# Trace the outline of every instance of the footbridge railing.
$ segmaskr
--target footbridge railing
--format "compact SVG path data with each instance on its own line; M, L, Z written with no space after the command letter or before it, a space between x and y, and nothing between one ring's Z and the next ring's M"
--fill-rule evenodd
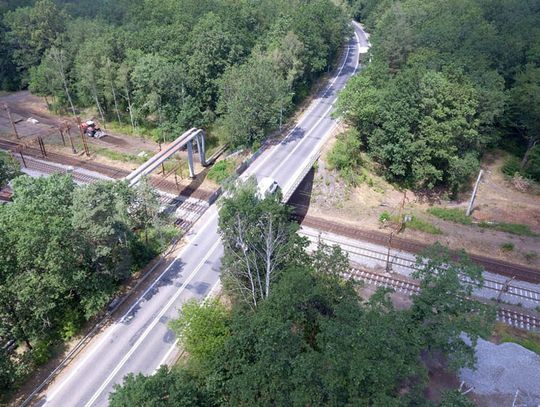
M207 164L205 156L205 135L202 129L191 128L180 136L164 149L156 154L143 164L131 173L125 178L129 183L130 186L133 186L139 182L141 178L148 175L161 165L163 162L171 157L184 146L187 146L188 158L188 162L190 177L195 177L193 158L193 143L196 143L200 157L201 165L206 166Z

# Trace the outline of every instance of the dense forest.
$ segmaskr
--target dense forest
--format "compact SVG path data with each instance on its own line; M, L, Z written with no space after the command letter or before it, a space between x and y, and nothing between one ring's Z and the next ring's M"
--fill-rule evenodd
M165 227L165 219L159 213L160 206L156 193L145 180L136 188L130 188L126 183L105 181L78 188L70 176L54 175L46 178L16 177L12 183L14 194L12 203L0 206L0 395L0 403L37 366L48 361L54 348L73 337L85 322L103 310L120 284L135 271L139 269L171 242L171 227ZM16 169L9 163L12 174Z
M343 161L358 165L358 151L364 151L381 167L381 171L389 180L408 187L429 189L439 185L449 186L455 193L479 168L479 160L486 149L502 146L520 158L508 168L509 176L516 172L540 180L540 26L540 2L533 0L461 0L455 1L433 0L349 0L353 14L364 23L372 34L371 62L361 74L351 80L338 102L338 114L356 129L341 140L340 150L352 152ZM356 147L347 150L346 145Z
M182 348L190 355L171 368L163 367L153 376L129 375L110 397L110 407L147 406L191 406L196 407L233 406L427 406L468 407L475 405L455 390L444 394L440 405L427 399L424 392L428 383L428 359L447 360L451 369L474 365L474 345L479 336L489 334L494 314L487 306L468 299L473 288L482 284L482 271L464 257L454 263L443 246L435 246L418 261L426 267L415 275L421 282L422 291L414 297L410 309L395 309L384 288L365 301L358 296L356 283L342 278L349 269L349 260L338 248L320 244L315 253L307 254L305 240L297 234L298 226L288 220L288 209L281 204L279 194L261 200L257 197L255 183L248 183L237 188L221 203L219 223L225 249L222 273L224 301L210 300L204 303L191 302L183 306L179 319L172 321L171 328L178 335ZM460 283L458 271L470 277L470 283ZM466 333L472 342L465 341L461 333ZM259 254L270 253L270 258Z
M93 106L102 121L113 120L133 126L146 126L154 129L156 137L173 138L183 129L195 126L214 127L217 134L233 145L249 145L261 139L267 131L276 127L294 104L306 96L313 81L330 68L348 31L348 19L344 9L327 0L304 1L300 0L95 0L4 1L0 26L0 87L11 90L28 87L33 93L45 96L53 109L75 113L79 107Z

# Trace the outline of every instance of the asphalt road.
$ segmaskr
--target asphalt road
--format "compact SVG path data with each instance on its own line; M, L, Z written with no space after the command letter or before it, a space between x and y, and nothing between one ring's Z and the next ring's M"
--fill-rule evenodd
M130 372L150 374L167 359L175 345L175 337L167 326L169 320L176 317L182 304L192 298L203 299L219 285L220 261L223 251L217 228L217 208L213 204L187 235L187 243L176 259L153 284L133 305L128 312L93 341L81 355L46 391L46 396L39 401L37 405L58 406L107 406L108 395L116 384L121 383L124 376ZM350 77L358 68L359 50L369 47L365 33L355 24L355 32L344 50L344 55L333 77L299 120L298 124L284 140L261 154L244 173L244 177L254 175L258 178L269 176L277 180L284 191L291 188L296 174L301 172L309 156L324 144L336 123L330 116L333 103L339 90L343 88Z

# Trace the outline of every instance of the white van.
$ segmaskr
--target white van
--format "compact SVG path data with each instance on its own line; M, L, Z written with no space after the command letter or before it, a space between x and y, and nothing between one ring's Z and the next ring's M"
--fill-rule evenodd
M264 199L267 196L272 194L276 192L279 186L277 182L272 178L268 177L262 177L258 183L258 191L257 193L260 199Z

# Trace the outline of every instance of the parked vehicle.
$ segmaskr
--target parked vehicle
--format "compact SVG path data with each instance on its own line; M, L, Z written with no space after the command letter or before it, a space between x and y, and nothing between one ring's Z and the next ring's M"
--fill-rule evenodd
M81 128L86 136L95 138L99 139L105 136L106 134L98 127L94 121L89 120L81 124Z

